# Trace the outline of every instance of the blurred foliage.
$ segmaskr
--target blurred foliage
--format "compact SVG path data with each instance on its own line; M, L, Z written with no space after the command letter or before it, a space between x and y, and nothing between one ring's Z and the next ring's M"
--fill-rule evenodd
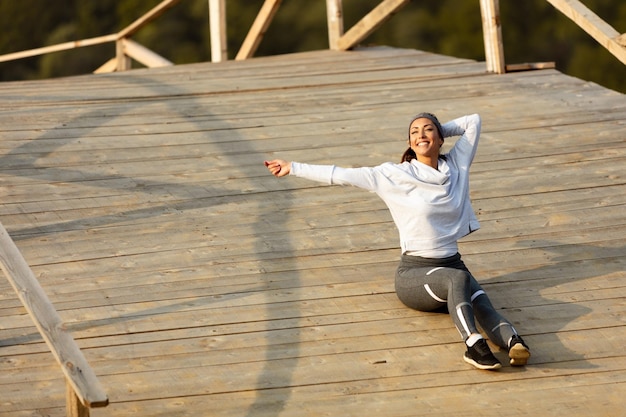
M626 66L602 47L580 28L543 0L500 0L505 60L509 63L554 61L561 72L626 93ZM158 4L161 0L56 0L53 8L45 0L0 1L0 55L64 42L112 34L122 29ZM485 60L479 0L415 0L402 9L362 43L415 49L481 61ZM134 35L133 39L177 64L210 61L208 0L183 0L178 4ZM326 4L324 0L284 0L257 51L256 56L280 54L328 48L326 17ZM57 77L91 72L114 56L115 46L110 43L0 64L0 81ZM235 57L264 0L226 0L229 58ZM621 33L626 32L626 2L618 0L583 0L587 6ZM349 28L382 0L343 0L345 28Z

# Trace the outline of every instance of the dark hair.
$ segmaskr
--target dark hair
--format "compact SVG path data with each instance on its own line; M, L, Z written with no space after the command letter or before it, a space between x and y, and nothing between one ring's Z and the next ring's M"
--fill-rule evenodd
M411 162L412 160L417 158L415 153L413 149L410 146L404 153L401 158L401 163L406 162Z
M410 146L402 155L400 163L406 162L410 162L414 159L418 159L414 151ZM443 154L439 154L439 158L445 161L447 160L447 155Z

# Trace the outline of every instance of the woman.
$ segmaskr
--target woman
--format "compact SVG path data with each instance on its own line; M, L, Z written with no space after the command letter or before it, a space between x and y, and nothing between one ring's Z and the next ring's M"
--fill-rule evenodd
M385 202L399 231L402 254L395 281L396 292L400 300L407 306L420 311L448 310L467 348L463 357L465 361L480 369L494 370L502 367L477 329L475 319L493 343L508 351L511 366L525 365L530 355L529 349L512 325L495 310L486 294L464 264L458 251L457 240L479 228L469 197L469 172L479 140L481 120L478 114L461 117L442 125L432 113L419 113L409 124L408 148L402 157L401 164L385 163L377 167L349 168L288 162L280 159L264 162L273 175L280 177L291 174L300 177L331 184L352 185L374 192ZM440 151L445 137L460 136L448 154L442 155Z

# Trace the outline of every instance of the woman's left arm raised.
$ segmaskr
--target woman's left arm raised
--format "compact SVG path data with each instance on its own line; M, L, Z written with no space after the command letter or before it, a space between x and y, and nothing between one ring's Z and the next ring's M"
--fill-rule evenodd
M481 129L481 117L477 114L470 114L450 121L442 125L443 133L444 137L461 136L457 141L449 153L452 157L462 160L461 163L469 166L474 158L479 140Z

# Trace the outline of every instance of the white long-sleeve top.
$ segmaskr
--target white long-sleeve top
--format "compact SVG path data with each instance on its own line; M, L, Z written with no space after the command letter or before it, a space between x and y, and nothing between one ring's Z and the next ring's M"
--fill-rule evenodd
M442 125L444 137L461 136L444 159L439 158L438 170L416 160L399 164L387 162L375 167L343 168L332 165L315 165L291 162L291 175L329 184L352 185L374 192L385 202L398 229L402 253L433 258L440 258L455 254L458 249L456 240L480 228L469 198L469 170L477 149L481 127L481 120L478 113L458 118Z

